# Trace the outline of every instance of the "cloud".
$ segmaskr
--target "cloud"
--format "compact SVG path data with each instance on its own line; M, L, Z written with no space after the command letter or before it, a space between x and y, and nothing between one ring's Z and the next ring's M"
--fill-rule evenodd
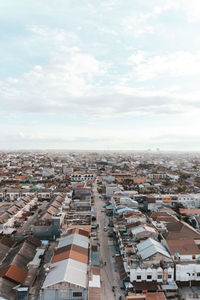
M163 150L172 150L191 151L200 151L200 145L199 141L200 139L200 135L198 134L185 134L181 133L183 134L164 134L156 136L151 138L150 145L151 143L151 147L155 147L158 146Z
M68 45L68 39L70 40L71 35L61 30L51 30L35 26L30 29L37 35L33 38L38 40L39 44L44 43L47 39L51 46L51 53L47 53L48 61L45 65L36 65L31 70L16 78L9 78L6 80L0 82L1 105L7 108L25 111L52 111L56 106L58 111L64 108L68 109L68 108L73 106L73 102L67 99L77 98L87 94L91 87L95 76L99 76L104 74L105 64L101 63L91 54L81 51L79 48L72 45Z
M89 136L87 135L83 136L77 135L72 137L68 136L57 136L53 135L49 136L43 135L25 135L22 131L17 134L9 134L2 136L1 134L1 150L23 150L30 149L34 150L39 149L68 149L70 150L77 149L104 150L110 150L114 149L119 150L138 150L152 148L150 149L155 149L158 147L162 150L176 150L189 151L191 150L196 151L200 151L200 145L199 143L200 137L198 134L194 135L182 134L168 134L154 135L150 136L148 130L145 135L140 133L136 134L133 130L132 134L124 135L108 135L103 137Z
M119 2L119 0L107 0L105 1L101 1L100 3L100 7L101 7L107 10L112 10Z
M160 34L160 29L162 22L162 17L166 12L170 12L174 11L180 13L186 17L188 21L192 23L200 21L200 0L190 0L192 1L184 0L175 0L177 1L171 0L160 0L158 1L154 1L147 12L134 13L122 19L121 23L124 33L136 37L134 38L139 38L145 35L151 35L156 33ZM148 4L147 6L144 8L148 8Z
M142 14L132 16L128 16L122 20L121 24L124 32L126 34L134 36L136 38L143 36L141 35L146 35L153 34L155 31L154 26L150 24L149 23L149 19L151 18L151 14L152 13L148 14L140 13Z
M189 0L191 1L185 0L175 0L177 1L172 0L168 0L160 1L160 0L156 2L158 3L155 7L149 14L149 18L154 18L161 15L166 12L169 11L176 11L184 13L187 18L189 22L198 22L200 19L200 1L198 0Z
M32 26L30 30L34 32L34 38L40 41L47 40L52 46L52 50L49 54L47 63L43 65L36 65L29 71L17 77L8 79L0 82L0 105L6 110L25 113L48 114L64 113L70 115L84 115L87 119L102 118L112 118L121 117L129 115L177 114L181 114L191 113L200 107L198 104L200 92L192 93L182 93L178 89L154 90L146 88L133 88L121 84L123 76L116 76L114 84L106 83L110 75L109 65L99 60L93 55L74 45L73 40L70 45L68 40L71 33L56 29L52 31L45 27ZM191 76L200 74L200 51L192 53L182 51L163 56L153 56L149 53L144 51L137 51L129 57L128 64L132 66L132 72L128 74L129 78L133 77L139 81L146 81L166 74L173 77ZM73 39L77 40L76 35Z
M48 69L48 72L37 65L30 73L26 74L14 85L8 81L1 88L1 104L6 109L14 110L29 113L45 114L52 113L65 113L69 115L83 115L89 119L96 118L110 118L121 117L126 115L171 114L187 113L194 110L199 109L198 99L200 93L186 94L182 94L178 91L157 91L129 88L125 86L97 86L87 83L84 77L85 71L83 66L76 72L70 76L65 69L57 67L57 72ZM100 69L91 67L95 74ZM79 72L82 69L81 74L81 78Z
M169 10L171 9L181 11L185 14L189 22L198 22L200 19L200 4L199 0L189 0L191 1L185 0L177 0L175 1L171 0L167 0L165 4L163 6L164 10ZM162 11L162 8L161 9Z
M45 134L38 135L38 134L27 135L22 132L17 133L12 133L4 135L1 134L0 138L1 142L1 150L7 150L7 149L11 150L16 149L14 150L39 149L106 149L108 144L116 141L113 137L99 137L93 136L93 137L85 135L81 136L79 135L73 136L59 136L53 135L49 136Z
M200 74L200 50L193 53L184 51L180 51L170 54L161 56L157 55L153 56L149 54L142 51L138 51L129 57L128 62L133 66L133 70L136 75L137 80L140 81L150 80L157 77L165 75L173 77L196 76Z
M28 31L33 33L38 42L39 40L45 42L49 41L53 42L55 47L57 47L61 44L68 45L68 46L73 44L74 43L80 43L80 40L76 34L72 32L68 32L61 28L51 28L43 26L34 25L28 26L27 27Z

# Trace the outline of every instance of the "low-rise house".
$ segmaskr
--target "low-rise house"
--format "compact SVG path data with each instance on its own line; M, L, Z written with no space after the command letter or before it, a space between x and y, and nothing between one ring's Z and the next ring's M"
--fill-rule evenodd
M38 191L37 196L39 200L50 200L51 198L51 191L47 190L40 190L42 191Z
M150 238L142 242L141 242L136 245L138 258L136 257L132 259L130 257L130 265L129 263L130 271L130 282L161 282L166 281L164 282L169 282L174 280L174 274L173 261L170 254L166 248L160 243Z
M89 275L88 294L88 300L101 300L101 289L100 272L100 268L98 267L92 267L91 266Z
M154 226L148 225L143 223L138 226L134 227L136 228L131 229L131 232L133 237L133 241L141 240L147 238L151 238L155 239L157 238L159 233L158 232Z
M16 198L19 198L21 194L20 190L16 189L9 189L11 190L7 190L6 193L6 197L8 201L13 201L18 199Z
M10 300L14 300L17 293L17 288L24 285L30 288L32 285L37 275L39 265L35 266L34 271L35 272L31 272L32 268L29 264L33 260L35 256L37 251L36 249L41 246L40 241L30 236L22 242L15 242L10 239L6 238L0 240L1 251L2 258L1 256L0 269L0 297L5 297ZM5 250L7 250L7 253L5 253Z
M47 266L46 270L48 273L42 287L42 291L41 300L50 300L63 299L73 299L88 300L88 264L89 232L85 231L81 229L72 229L67 231L66 235L60 238L50 265Z

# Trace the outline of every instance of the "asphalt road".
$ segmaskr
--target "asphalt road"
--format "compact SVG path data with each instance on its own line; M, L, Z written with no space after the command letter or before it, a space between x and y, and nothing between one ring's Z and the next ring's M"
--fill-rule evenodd
M108 238L107 232L104 231L104 227L108 225L108 218L105 213L101 211L103 207L105 204L102 199L99 198L99 195L97 191L97 187L95 183L94 188L94 196L95 206L97 214L97 223L99 224L98 239L98 240L100 244L100 250L101 272L101 299L104 300L110 300L119 299L120 294L118 288L114 288L114 292L113 290L113 286L117 287L117 281L119 278L119 274L115 272L114 260L115 250L114 252L115 247L111 246L113 240Z

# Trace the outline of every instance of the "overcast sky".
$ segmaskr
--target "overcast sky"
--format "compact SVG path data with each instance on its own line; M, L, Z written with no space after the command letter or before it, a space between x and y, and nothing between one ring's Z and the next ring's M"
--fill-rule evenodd
M140 150L160 148L162 150L200 150L200 0L194 0L33 0L1 0L0 6L0 149L71 149Z

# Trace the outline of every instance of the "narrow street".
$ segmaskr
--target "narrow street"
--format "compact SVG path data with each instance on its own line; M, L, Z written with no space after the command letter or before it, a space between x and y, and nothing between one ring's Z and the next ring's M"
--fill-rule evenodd
M24 221L23 225L19 228L18 229L16 235L29 234L30 234L30 230L32 223L33 225L35 221L38 220L39 212L40 211L45 211L49 203L46 201L37 204L38 206L37 210L33 213L35 214L33 215L28 216L27 220L25 221Z
M98 239L98 240L100 244L100 250L101 272L101 282L102 286L101 293L101 299L104 300L108 299L110 300L119 299L120 294L117 288L115 288L113 292L112 287L117 286L117 282L119 275L119 274L115 272L114 261L114 254L115 256L114 248L112 244L112 239L108 238L107 232L104 231L104 227L108 225L108 219L105 214L102 210L102 209L105 204L102 199L100 199L97 189L97 187L95 184L94 188L94 192L95 204L97 215L97 223L99 224Z

